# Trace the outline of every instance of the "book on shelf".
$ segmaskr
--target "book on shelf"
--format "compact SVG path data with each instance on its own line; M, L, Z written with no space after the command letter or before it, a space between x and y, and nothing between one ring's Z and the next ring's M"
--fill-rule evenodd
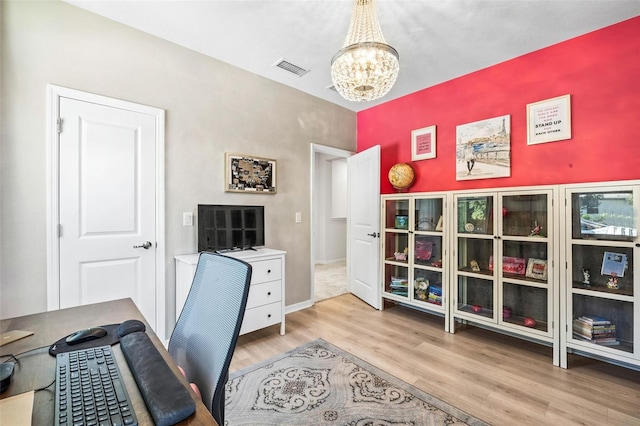
M590 338L574 332L573 334L574 338L577 338L581 340L601 345L608 346L615 346L620 344L620 341L613 337L594 338Z
M578 319L586 323L593 325L600 325L611 324L611 323L607 318L598 316L588 315L584 315L579 317L578 318Z

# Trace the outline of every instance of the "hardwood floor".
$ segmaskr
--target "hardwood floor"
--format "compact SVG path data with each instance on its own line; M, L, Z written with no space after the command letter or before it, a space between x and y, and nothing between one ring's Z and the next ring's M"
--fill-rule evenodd
M444 319L389 303L384 311L376 311L354 296L348 294L315 303L314 307L286 315L286 336L278 335L278 325L240 337L231 365L231 372L243 368L318 338L322 338L399 378L493 425L640 425L640 372L573 355L569 356L569 370L553 367L551 348L474 327L467 327L452 334L444 332Z

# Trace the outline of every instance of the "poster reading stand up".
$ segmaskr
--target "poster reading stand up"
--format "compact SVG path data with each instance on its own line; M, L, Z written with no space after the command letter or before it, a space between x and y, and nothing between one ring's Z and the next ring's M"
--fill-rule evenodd
M527 105L527 141L528 145L538 144L563 140L571 139L571 109L570 94L533 103Z

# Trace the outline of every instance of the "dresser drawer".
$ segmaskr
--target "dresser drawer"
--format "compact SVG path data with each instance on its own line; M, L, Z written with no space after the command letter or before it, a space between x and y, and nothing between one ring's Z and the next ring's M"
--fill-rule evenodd
M281 291L282 285L281 280L252 285L249 292L246 309L249 309L268 304L281 301L282 297Z
M280 259L270 259L272 260L251 261L252 271L251 285L257 284L270 281L280 280L282 276L282 264Z
M281 301L277 302L249 309L246 309L245 314L241 328L240 334L244 334L256 330L275 324L282 322L282 316Z

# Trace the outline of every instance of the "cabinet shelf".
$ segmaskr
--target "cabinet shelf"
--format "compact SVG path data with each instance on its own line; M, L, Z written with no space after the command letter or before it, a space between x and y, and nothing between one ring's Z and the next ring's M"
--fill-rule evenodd
M532 327L525 326L525 317L512 315L510 318L503 318L503 322L511 324L520 326L524 328L532 330L537 330L546 333L548 329L548 323L544 321L536 321L536 325Z
M474 316L490 319L493 319L493 309L481 308L479 311L474 309L472 305L462 304L464 305L458 305L458 310L467 313L471 314Z
M633 290L614 289L610 289L605 286L592 286L588 288L581 286L583 285L578 286L574 283L572 292L575 294L579 294L583 295L603 298L630 302L634 302Z

